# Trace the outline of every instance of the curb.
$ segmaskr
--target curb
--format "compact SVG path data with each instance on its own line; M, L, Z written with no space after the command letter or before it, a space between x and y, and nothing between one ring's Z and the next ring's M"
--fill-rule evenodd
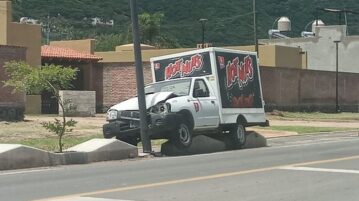
M114 160L119 160L138 157L138 151L137 147L128 144L124 142L113 139L94 139L71 148L62 153L54 153L22 145L14 144L0 144L0 171L5 170L29 168L42 167L77 164L85 164L94 162Z

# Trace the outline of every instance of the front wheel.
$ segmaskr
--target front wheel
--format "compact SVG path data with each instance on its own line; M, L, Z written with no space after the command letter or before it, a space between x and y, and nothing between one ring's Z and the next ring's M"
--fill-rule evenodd
M245 128L241 123L237 123L230 131L230 136L233 142L234 147L235 149L239 149L243 147L245 145L246 139L246 132Z
M189 147L192 143L193 136L192 135L192 130L188 122L181 120L172 133L171 140L174 144L177 147L181 149L181 148L185 148Z

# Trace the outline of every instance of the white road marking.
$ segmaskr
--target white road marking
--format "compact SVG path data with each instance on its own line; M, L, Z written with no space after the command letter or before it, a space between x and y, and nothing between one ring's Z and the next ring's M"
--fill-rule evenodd
M196 182L208 180L212 180L221 178L238 176L243 175L264 172L275 170L277 170L283 167L296 167L312 165L316 165L320 164L337 162L342 161L355 160L359 159L359 155L352 156L339 158L313 161L298 163L289 164L282 166L277 166L267 167L255 169L244 170L233 172L222 173L203 176L186 178L174 180L170 180L153 183L142 184L131 186L122 187L102 190L81 193L50 198L40 199L35 201L47 201L51 200L53 201L61 199L68 199L77 197L88 196L96 196L111 193L117 192L122 192L142 189L146 189L158 187L165 186L180 184L192 182Z
M21 174L32 173L37 172L41 172L50 171L59 170L54 168L53 168L50 168L46 169L39 169L27 170L17 171L1 172L0 170L0 176L10 175Z
M73 198L57 199L50 199L47 201L131 201L129 200L110 199L100 198L88 197L73 197Z
M330 169L322 168L304 167L298 167L289 166L285 167L282 167L278 169L289 170L306 171L321 172L338 173L355 174L359 174L359 170L355 170L339 169Z

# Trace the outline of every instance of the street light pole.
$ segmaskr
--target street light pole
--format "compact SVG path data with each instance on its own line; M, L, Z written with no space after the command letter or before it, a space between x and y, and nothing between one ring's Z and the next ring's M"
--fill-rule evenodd
M259 56L259 49L258 44L257 29L257 21L256 6L256 2L257 1L253 0L253 18L254 34L255 50L257 53L258 58Z
M139 31L138 17L137 6L137 0L130 0L131 13L132 25L134 49L135 62L136 68L137 89L138 97L138 103L140 115L140 129L141 139L143 147L143 153L151 153L152 151L151 142L147 132L148 130L147 117L146 106L146 102L144 88L144 80L142 64L142 59L140 42Z
M338 69L339 61L338 48L338 44L342 41L334 41L334 42L336 45L336 112L338 113L340 112L339 103L338 85L338 72L339 74Z
M47 18L46 33L46 44L49 45L50 45L50 15L49 12Z
M204 48L205 38L205 24L208 20L203 18L201 19L199 19L200 24L201 22L202 28L202 48Z

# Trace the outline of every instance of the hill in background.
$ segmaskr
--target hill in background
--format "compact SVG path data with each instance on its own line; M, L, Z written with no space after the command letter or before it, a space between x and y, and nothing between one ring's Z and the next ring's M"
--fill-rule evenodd
M201 42L202 29L198 19L203 18L208 19L205 32L206 40L216 46L229 45L242 45L253 44L253 23L252 0L170 0L138 0L140 13L155 13L160 11L163 15L158 34L164 36L165 41L161 46L176 47L192 47ZM100 42L97 50L110 50L116 45L131 42L130 12L128 0L108 0L104 1L90 0L64 0L60 1L54 0L13 0L14 17L17 21L24 16L40 20L44 27L44 39L46 35L46 28L50 26L50 40L67 40L72 39L97 38ZM274 21L281 16L288 16L292 22L292 29L291 36L298 37L309 22L315 19L315 12L317 7L349 9L359 12L359 2L355 0L338 1L328 0L257 0L257 8L258 38L268 38L268 30L272 28ZM346 15L350 35L359 35L359 15L350 14ZM338 16L333 13L319 12L319 17L328 25L338 24ZM101 18L105 21L114 20L114 26L91 26L91 19L95 17ZM342 16L343 24L346 16Z

